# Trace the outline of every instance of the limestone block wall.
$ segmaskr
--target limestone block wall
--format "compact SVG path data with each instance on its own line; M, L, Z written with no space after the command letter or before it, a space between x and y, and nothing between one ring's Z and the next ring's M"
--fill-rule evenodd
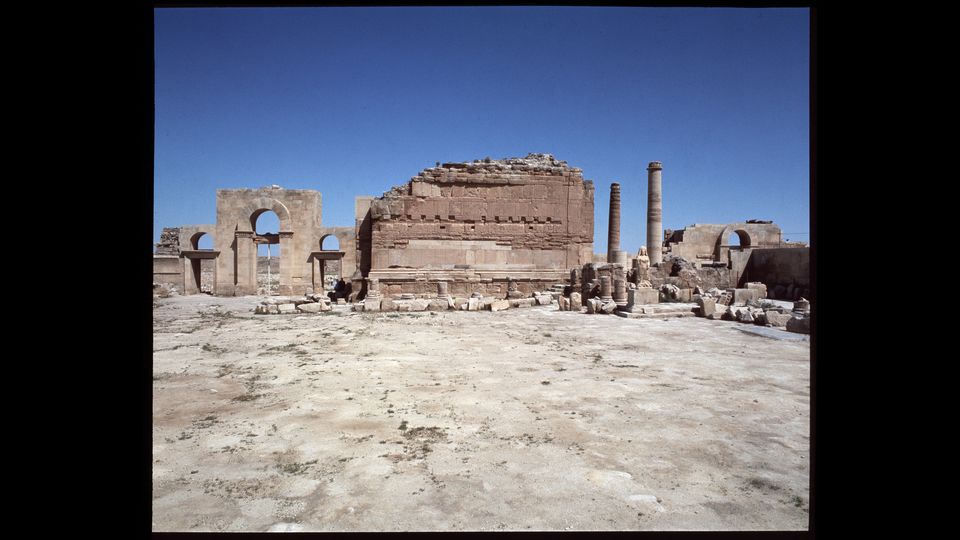
M547 154L531 154L526 157L464 163L448 163L422 171L408 182L371 201L371 272L405 269L411 270L406 277L395 271L388 276L377 276L389 282L409 278L416 269L426 281L431 281L429 274L452 270L468 270L498 274L489 278L499 281L513 271L519 278L553 283L564 281L570 268L592 261L594 187L592 181L584 180L580 169L571 167ZM546 275L522 277L525 272L550 273Z
M181 263L179 257L174 255L155 255L153 258L153 282L171 287L175 287L177 291L182 292L184 289L184 276Z
M314 265L309 254L319 249L319 233L322 227L321 194L313 190L290 190L277 187L255 189L217 189L217 222L215 234L215 249L220 252L216 268L217 275L216 294L226 296L256 294L256 246L253 241L255 219L265 211L274 211L280 220L280 273L278 293L282 295L303 294L312 290L313 270Z

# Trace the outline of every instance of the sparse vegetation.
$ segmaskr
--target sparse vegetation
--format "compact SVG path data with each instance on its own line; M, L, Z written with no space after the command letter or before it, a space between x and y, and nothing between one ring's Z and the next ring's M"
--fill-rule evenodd
M227 349L206 343L200 348L205 352L210 352L216 354L221 354L227 351Z
M283 473L293 475L299 475L305 473L311 466L316 464L318 460L315 459L307 462L297 462L282 464L277 464L275 467Z

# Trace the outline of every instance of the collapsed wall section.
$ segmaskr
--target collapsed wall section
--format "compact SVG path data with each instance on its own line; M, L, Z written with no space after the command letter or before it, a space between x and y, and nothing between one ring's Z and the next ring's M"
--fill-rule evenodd
M386 293L436 293L436 281L450 281L450 293L481 291L486 294L506 293L507 278L512 278L523 292L539 290L564 281L570 269L592 261L593 243L594 187L592 181L583 179L581 169L572 167L548 154L530 154L526 157L444 164L424 170L405 184L394 188L371 202L371 267L369 276L380 280Z

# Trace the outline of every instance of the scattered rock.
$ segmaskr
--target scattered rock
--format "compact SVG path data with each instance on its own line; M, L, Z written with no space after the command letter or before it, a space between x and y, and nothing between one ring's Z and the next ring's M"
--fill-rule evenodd
M305 303L297 306L297 310L301 312L308 313L318 313L322 311L326 311L332 309L321 302L317 302L315 303Z
M795 333L810 334L810 317L797 317L793 316L786 322L786 330Z
M709 317L715 313L716 309L716 302L715 298L702 296L697 299L697 303L699 307L699 317Z
M779 327L785 327L788 321L792 318L792 314L786 314L773 310L768 310L764 312L764 317L768 326Z

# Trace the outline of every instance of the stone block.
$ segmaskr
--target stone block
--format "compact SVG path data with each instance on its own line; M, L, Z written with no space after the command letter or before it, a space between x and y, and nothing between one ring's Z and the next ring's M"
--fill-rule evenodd
M758 290L754 289L740 288L735 288L733 289L727 289L726 292L730 294L732 298L730 305L737 306L745 306L749 301L758 301Z
M577 292L570 293L569 301L570 300L569 310L574 311L579 311L582 307L581 294Z
M409 302L410 310L413 311L423 311L427 310L431 302L430 300L424 299L416 299Z
M679 302L690 303L694 300L692 298L693 294L693 289L689 288L682 288L678 290L677 298Z
M511 306L512 307L519 308L526 307L530 307L536 304L536 300L533 298L521 298L519 299L514 299L509 301Z
M475 311L479 310L480 303L480 299L475 297L471 297L467 303L467 311Z
M292 313L296 313L297 311L296 305L293 303L285 303L283 304L278 304L277 307L280 314Z
M381 298L366 298L363 302L364 307L364 311L371 312L376 312L381 311Z
M627 306L629 310L633 306L655 304L659 303L659 291L651 288L638 288L627 291Z
M324 304L319 302L314 303L307 303L297 306L297 310L301 312L308 313L317 313L323 310Z
M570 302L568 298L561 296L558 301L559 309L561 311L569 311Z
M792 317L789 313L785 314L774 310L767 310L765 313L766 324L775 327L785 327L787 323Z
M393 299L386 297L381 300L380 311L397 311L397 305Z
M661 302L669 302L678 301L678 297L680 292L680 288L675 285L671 284L664 284L659 289Z
M600 308L601 311L606 314L609 314L616 310L617 306L616 302L612 301L607 301L602 304Z
M346 305L346 300L343 298L338 298L337 301L337 305Z
M430 311L446 311L449 307L449 303L447 300L435 299L430 301L426 309Z
M279 313L279 309L277 305L276 304L272 304L267 306L267 313L272 314L277 314Z
M715 299L707 297L699 297L697 303L699 307L699 316L704 317L709 317L715 313L716 309L716 303Z
M498 311L505 310L510 308L510 302L507 300L494 300L490 305L490 311Z
M810 334L810 317L791 317L787 322L785 326L786 330L795 333Z
M536 305L547 305L551 304L553 299L551 294L542 294L535 296Z
M745 288L755 290L757 295L756 298L758 300L767 298L768 294L767 287L764 283L760 282L747 282Z
M352 304L352 311L357 312L363 312L364 310L364 304L363 302L360 302Z

